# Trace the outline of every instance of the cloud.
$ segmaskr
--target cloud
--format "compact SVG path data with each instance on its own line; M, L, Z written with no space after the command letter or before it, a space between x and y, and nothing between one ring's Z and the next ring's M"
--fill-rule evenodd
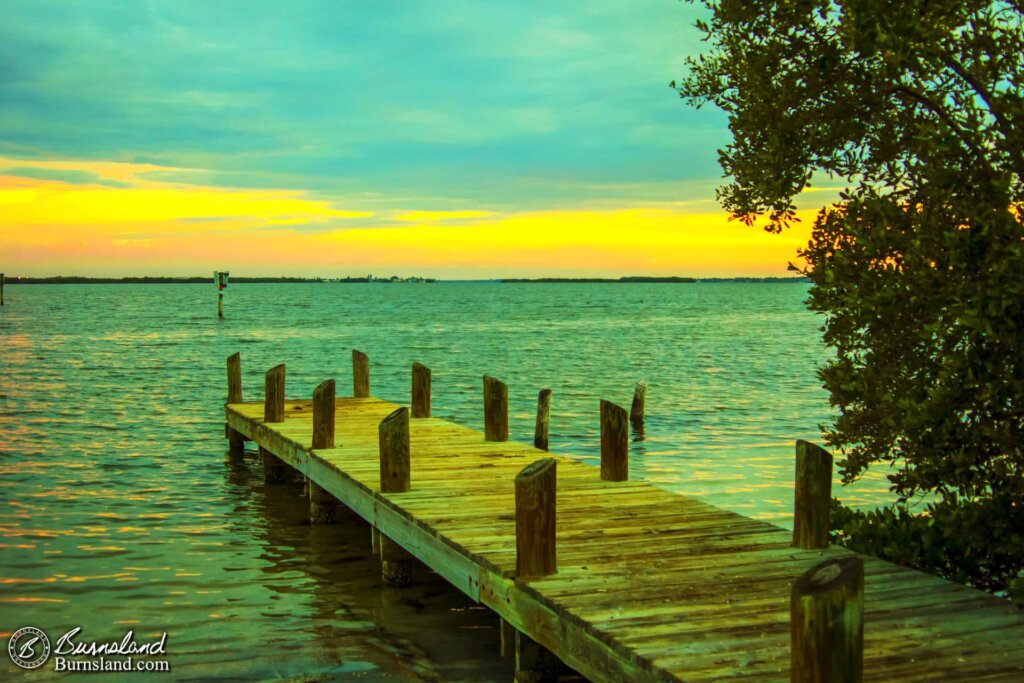
M55 180L72 184L84 184L101 185L109 187L131 187L128 183L113 180L105 179L94 171L53 169L36 167L15 167L0 169L4 173L13 176L46 180Z
M581 182L665 182L718 176L714 147L726 138L722 115L688 109L664 84L680 75L684 55L698 42L691 25L700 8L683 3L646 4L643 8L610 0L496 3L455 0L396 3L307 0L286 4L255 0L241 13L237 5L199 0L152 0L144 4L103 0L82 4L42 0L31 3L0 3L0 59L5 75L0 81L0 137L27 159L147 160L162 167L204 169L204 184L320 190L337 193L380 192L387 195L457 196L480 205L543 208L532 193L531 182L558 181L573 202L571 179Z

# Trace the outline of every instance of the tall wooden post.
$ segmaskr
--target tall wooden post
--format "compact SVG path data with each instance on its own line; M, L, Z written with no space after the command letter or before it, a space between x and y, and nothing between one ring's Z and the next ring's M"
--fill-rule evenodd
M552 392L551 389L542 389L538 395L538 400L535 429L534 446L541 450L547 451L549 446L549 429L551 396Z
M861 683L863 676L863 601L864 579L863 559L857 557L825 560L798 577L793 584L791 596L791 681L795 683Z
M807 549L820 549L828 547L833 459L829 452L810 442L797 440L795 450L795 485L793 543L795 547Z
M267 371L265 378L265 392L264 423L278 423L284 421L285 369L285 364L280 364ZM279 483L284 481L287 471L285 463L272 453L261 446L260 453L263 459L264 479L265 483Z
M640 381L636 384L629 416L631 422L637 423L638 422L643 423L645 416L645 401L647 385L644 381Z
M227 358L226 366L227 374L227 394L226 403L231 404L241 403L243 399L242 393L241 366L240 353L236 352ZM244 450L244 437L225 423L226 436L229 440L229 450L236 455Z
M411 486L409 410L402 406L383 419L379 426L380 486L381 493L399 493L409 491ZM386 585L397 586L409 585L411 578L412 558L406 550L382 533L379 539L382 564L382 580Z
M625 409L609 401L601 400L600 405L601 457L601 479L608 481L628 481L628 438L627 415Z
M370 387L369 364L367 355L358 350L352 349L353 378L353 396L357 398L365 398L370 396Z
M556 573L556 478L557 462L552 458L543 458L525 467L515 478L516 560L518 577L537 577Z
M485 441L508 441L508 395L507 386L495 378L485 375L483 379L484 405L484 425Z
M320 384L313 392L313 428L311 449L326 449L335 447L335 403L336 385L332 378ZM335 497L310 479L308 485L310 505L310 519L312 524L329 524L336 521L338 502Z
M430 417L431 411L431 369L415 361L412 365L411 400L412 418L425 418Z

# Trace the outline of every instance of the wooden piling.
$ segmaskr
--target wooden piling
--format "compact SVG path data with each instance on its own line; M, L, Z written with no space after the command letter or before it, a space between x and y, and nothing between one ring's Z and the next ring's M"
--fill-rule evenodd
M278 423L284 421L285 372L285 364L280 364L266 372L265 380L264 423ZM261 446L260 453L263 463L265 483L282 483L286 477L286 465L275 455Z
M264 479L264 483L269 484L277 484L285 482L287 477L288 466L279 458L264 447L260 446L259 453L262 460Z
M353 396L357 398L365 398L370 397L370 381L368 356L363 352L353 349L352 352L353 377Z
M803 574L793 583L791 595L791 681L795 683L860 683L863 678L863 603L864 577L863 560L857 556L823 561Z
M609 481L628 481L628 438L627 413L624 408L605 400L600 400L601 465L600 470L602 480Z
M499 617L500 641L500 657L514 657L516 648L516 629L507 621L503 618Z
M485 375L483 379L484 407L484 433L485 441L492 441L503 442L508 440L508 395L507 386L495 378Z
M550 419L551 389L542 389L538 395L538 399L534 443L535 448L542 450L547 451L549 447L549 423Z
M335 444L335 409L336 387L335 379L328 379L317 386L313 393L312 401L313 417L313 430L311 448L316 449L333 448Z
M280 364L267 371L265 378L265 389L264 422L271 423L284 422L285 382L285 364Z
M410 452L409 409L401 406L379 423L380 489L382 493L399 493L409 491L411 487ZM397 586L409 585L411 579L411 566L412 558L407 551L384 534L380 534L379 541L382 564L382 580L386 585Z
M557 464L554 458L545 458L529 464L515 477L516 560L517 576L524 577L546 576L556 572L556 477Z
M335 401L336 385L334 379L328 379L314 389L312 401L313 417L312 449L326 449L335 447ZM332 524L337 519L338 501L334 496L310 479L308 486L311 525Z
M810 442L797 440L795 450L795 481L793 546L806 549L820 549L828 547L833 459L829 452Z
M243 399L242 390L240 353L236 352L227 358L226 366L227 374L227 392L226 403L231 404L242 403ZM225 423L225 435L229 440L229 450L234 454L241 454L244 450L244 437Z
M406 492L410 490L410 447L409 412L407 408L401 406L381 421L379 425L380 483L381 491L387 493Z
M415 361L412 365L411 386L411 418L429 418L431 413L431 369Z
M629 416L631 422L643 422L645 418L645 401L647 385L644 381L638 381L636 384Z
M570 669L554 654L519 631L515 631L515 668L514 679L515 683L540 683L557 681L561 675L571 673Z

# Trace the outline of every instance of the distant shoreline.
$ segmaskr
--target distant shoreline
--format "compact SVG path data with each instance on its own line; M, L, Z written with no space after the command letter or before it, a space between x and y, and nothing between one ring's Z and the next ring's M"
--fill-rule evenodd
M703 278L684 277L630 276L618 278L506 278L471 280L439 280L428 278L391 279L349 278L253 277L231 276L230 284L303 284L307 283L330 284L394 284L455 282L506 284L625 284L669 283L674 284L715 283L798 283L807 282L806 277L765 277ZM10 277L5 279L5 285L96 284L213 284L213 277L131 277L117 278L70 276L49 277Z

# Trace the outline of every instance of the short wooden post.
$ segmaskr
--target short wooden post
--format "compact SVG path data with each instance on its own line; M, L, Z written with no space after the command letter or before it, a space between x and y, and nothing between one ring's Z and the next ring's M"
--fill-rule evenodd
M265 401L264 422L269 423L284 422L285 370L285 364L280 364L267 371L265 378Z
M644 381L640 381L636 384L629 416L631 422L643 422L645 417L645 401L647 385Z
M864 579L863 560L857 556L826 560L818 564L797 578L792 587L791 600L791 680L795 683L860 683L863 678L863 601Z
M278 423L284 421L285 364L280 364L267 371L265 378L265 400L264 423ZM285 480L287 471L285 463L272 453L261 446L260 451L263 460L264 478L265 483L280 483Z
M360 351L353 349L352 352L353 376L353 396L357 398L365 398L370 396L370 386L369 365L368 356Z
M411 486L410 457L409 409L402 407L389 414L379 425L380 487L382 493L397 493L409 491ZM382 533L379 540L382 564L382 578L385 585L398 586L408 585L411 579L411 566L412 558L406 550Z
M313 419L313 428L311 448L316 449L334 448L335 444L335 408L336 386L335 380L328 379L315 388L312 399Z
M820 549L828 547L833 459L829 452L810 442L799 440L796 442L793 544L797 548L812 549Z
M484 403L484 423L485 441L495 441L502 442L508 440L508 395L507 386L495 378L485 375L483 379Z
M385 493L410 491L410 448L409 409L400 407L387 416L379 425L380 485L381 491Z
M229 356L226 363L228 392L226 402L230 404L233 403L239 403L243 402L240 353L236 352Z
M320 384L313 392L313 428L311 448L316 449L334 448L335 444L335 401L336 385L332 378ZM309 479L308 486L311 523L315 525L333 523L337 517L338 501L333 495L321 487L315 482Z
M431 413L431 369L415 361L412 366L411 401L411 418L429 418Z
M547 451L549 446L549 430L551 395L552 393L551 389L542 389L538 395L538 401L536 419L534 443L535 448L542 450Z
M628 481L628 438L627 415L625 409L608 401L600 400L601 461L600 473L603 481Z
M556 478L557 462L552 458L543 458L525 467L515 478L517 577L536 577L554 574L557 568L556 555Z
M241 366L240 353L236 352L227 358L226 366L227 374L227 393L226 404L241 403L243 399L242 394ZM225 423L225 430L226 436L229 440L229 448L230 452L237 454L244 450L244 437Z

